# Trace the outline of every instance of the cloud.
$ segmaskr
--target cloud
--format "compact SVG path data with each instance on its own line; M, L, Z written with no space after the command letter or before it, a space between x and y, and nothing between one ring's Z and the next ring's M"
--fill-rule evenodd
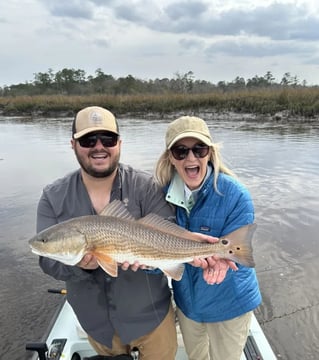
M168 5L165 9L165 12L168 17L171 21L177 21L177 23L180 19L182 21L185 19L193 20L199 18L199 19L207 12L208 8L208 3L201 2L199 1L187 2L183 1L185 2L177 2L173 4Z
M319 39L319 18L318 13L311 13L305 3L295 6L290 3L282 3L276 2L265 5L244 8L236 7L220 10L216 9L212 2L198 1L176 2L161 6L156 1L137 1L133 2L92 0L88 1L78 0L70 0L63 2L52 0L44 0L52 16L61 17L89 19L100 21L104 18L113 18L114 22L121 21L153 31L158 32L177 34L187 34L206 37L221 36L236 36L240 35L264 37L274 40L306 40L313 41Z
M45 0L44 3L52 16L59 17L63 17L75 19L80 19L78 18L87 19L93 19L93 11L94 9L90 2L87 2L79 0L55 1L57 0Z
M243 34L269 38L275 40L292 40L296 39L311 40L315 40L319 39L319 32L315 30L319 28L319 21L318 14L311 14L305 4L295 7L290 4L270 3L272 4L245 9L239 8L234 8L218 11L206 3L200 2L194 2L192 3L175 3L164 8L164 17L152 18L144 18L139 24L157 31L175 33L188 33L194 35L207 37L218 36L235 36Z
M282 42L275 42L266 40L264 41L248 40L244 38L240 39L228 39L216 42L205 49L208 56L218 53L218 54L222 53L230 56L243 57L265 57L280 56L285 55L292 56L290 55L298 56L298 54L311 55L313 51L312 46L305 44L300 44L297 46L290 42L280 41Z
M239 0L198 0L194 1L168 0L24 0L22 7L18 0L0 2L0 32L6 36L0 36L0 45L2 52L0 59L0 85L16 83L31 80L34 73L46 71L49 67L56 71L66 67L83 69L92 75L97 67L116 77L129 74L141 78L172 77L177 72L193 71L196 78L214 82L218 80L231 80L238 76L248 77L271 70L280 76L287 71L311 82L316 81L319 85L319 70L318 66L319 50L319 3L314 0Z

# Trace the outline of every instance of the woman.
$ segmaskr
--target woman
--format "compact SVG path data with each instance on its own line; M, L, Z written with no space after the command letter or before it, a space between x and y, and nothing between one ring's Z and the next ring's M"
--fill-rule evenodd
M156 168L156 178L166 191L166 200L176 206L176 218L178 224L194 232L198 232L217 237L225 235L254 222L254 209L250 194L244 186L237 180L232 172L223 164L217 145L213 143L209 130L205 122L197 117L183 116L174 121L168 126L166 134L166 149L159 159ZM261 297L256 274L254 269L237 264L238 270L234 272L228 265L226 277L222 282L211 285L206 281L209 272L203 275L203 269L186 263L184 275L181 281L173 281L174 297L177 307L177 313L186 350L190 360L239 360L246 342L250 325L253 310L261 303Z

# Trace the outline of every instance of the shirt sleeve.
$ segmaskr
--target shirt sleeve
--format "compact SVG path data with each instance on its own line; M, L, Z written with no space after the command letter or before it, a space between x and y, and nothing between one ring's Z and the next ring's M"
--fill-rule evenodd
M37 210L37 214L36 225L37 232L39 232L49 227L58 223L57 218L51 205L49 201L46 196L45 192L43 192L38 204Z
M39 264L43 272L51 276L57 280L67 281L73 277L78 277L84 278L88 277L90 273L76 266L72 266L66 265L58 261L45 257L39 256ZM58 223L57 217L53 209L47 196L44 190L38 204L36 224L37 232L39 232L45 229Z
M158 186L158 185L153 178L150 178L146 184L143 194L142 199L142 207L143 211L142 216L145 216L151 212L171 221L175 221L175 214L174 207L165 200L164 192L162 188Z

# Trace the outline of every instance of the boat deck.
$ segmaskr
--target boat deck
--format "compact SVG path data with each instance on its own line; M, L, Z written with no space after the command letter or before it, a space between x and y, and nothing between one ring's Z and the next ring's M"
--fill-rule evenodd
M66 340L62 353L59 358L66 360L72 360L74 352L78 354L78 359L82 359L85 357L96 355L87 340L87 336L81 327L70 305L65 301L61 309L54 320L53 325L46 340L44 340L49 348L49 352L55 346L51 344L58 344ZM253 316L249 335L241 360L277 360L255 316ZM176 356L176 360L188 360L185 351L181 334L177 326L178 334L178 350ZM38 359L38 357L34 355L33 359Z

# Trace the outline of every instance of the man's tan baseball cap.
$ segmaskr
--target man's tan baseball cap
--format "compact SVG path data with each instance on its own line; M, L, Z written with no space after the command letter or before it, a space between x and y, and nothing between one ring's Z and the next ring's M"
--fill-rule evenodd
M211 136L207 125L205 121L199 117L189 116L183 116L170 123L167 129L166 134L166 146L168 150L178 141L184 138L188 137L195 138L205 144L209 146L213 145Z
M106 131L114 133L119 135L119 129L117 121L114 115L108 110L104 108L96 106L90 106L92 107L87 107L81 110L77 113L73 122L72 129L72 134L74 139L77 139L91 132Z

